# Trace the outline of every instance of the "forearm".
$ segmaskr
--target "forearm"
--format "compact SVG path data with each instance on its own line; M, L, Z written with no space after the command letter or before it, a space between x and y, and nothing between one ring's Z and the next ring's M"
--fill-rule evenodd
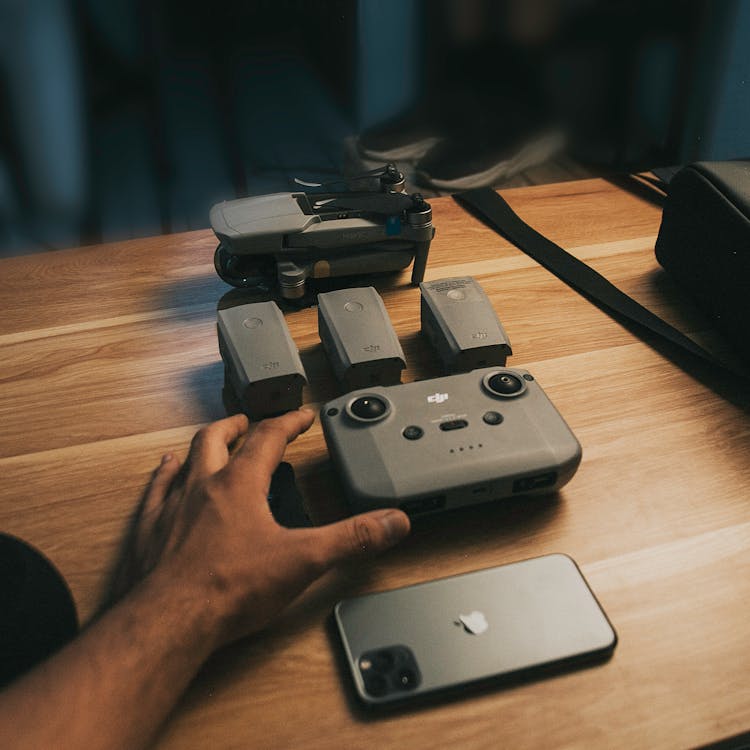
M194 584L179 585L186 578L178 577L165 565L145 580L129 595L59 653L0 694L0 746L19 748L108 748L140 748L149 743L187 685L216 645L220 622L210 596Z
M148 744L200 666L217 646L261 630L297 595L334 564L387 550L409 532L408 517L396 509L374 511L315 529L287 529L276 523L268 507L270 479L288 443L312 424L312 412L301 410L257 424L249 433L247 418L239 414L208 426L195 435L185 465L167 454L157 469L139 507L133 536L128 580L136 580L153 568L141 583L67 647L0 694L0 747L27 748L134 750ZM245 441L230 455L230 449L241 437Z

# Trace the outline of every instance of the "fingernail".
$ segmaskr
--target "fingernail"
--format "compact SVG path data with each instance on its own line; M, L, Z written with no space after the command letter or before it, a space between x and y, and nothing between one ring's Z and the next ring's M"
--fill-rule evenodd
M407 516L402 512L394 510L386 510L379 516L379 520L384 529L387 541L389 545L394 545L407 536L410 530L410 524Z
M172 460L173 456L173 454L169 453L163 455L161 461L161 465L163 466Z

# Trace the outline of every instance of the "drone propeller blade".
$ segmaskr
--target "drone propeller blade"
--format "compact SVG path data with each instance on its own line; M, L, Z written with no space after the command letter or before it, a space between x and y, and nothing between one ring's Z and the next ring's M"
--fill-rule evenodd
M296 177L294 177L293 180L295 184L306 187L315 187L313 188L322 187L328 185L338 184L340 181L325 183L309 182Z
M401 193L353 193L340 194L335 197L316 202L315 207L333 211L358 211L387 216L399 214L415 205L413 196Z
M385 174L392 170L396 170L396 165L392 163L388 163L384 165L363 173L357 176L350 178L351 180L355 180L364 178L372 176L380 176Z
M351 184L373 178L379 178L387 175L392 178L394 183L403 180L403 176L392 162L360 174L349 177L342 177L326 182L315 182L303 180L295 177L294 182L300 186L314 188L328 188L337 185L345 185L351 189Z
M322 199L313 201L313 209L317 210L327 206L331 204L338 199L334 197L330 197Z

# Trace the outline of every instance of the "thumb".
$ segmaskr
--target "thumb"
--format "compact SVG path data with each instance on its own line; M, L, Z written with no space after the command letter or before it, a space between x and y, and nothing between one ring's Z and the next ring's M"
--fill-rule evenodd
M332 524L315 529L312 541L316 549L315 556L324 569L341 562L365 555L377 554L386 550L401 541L410 532L410 522L408 516L402 511L395 509L383 509L360 514Z

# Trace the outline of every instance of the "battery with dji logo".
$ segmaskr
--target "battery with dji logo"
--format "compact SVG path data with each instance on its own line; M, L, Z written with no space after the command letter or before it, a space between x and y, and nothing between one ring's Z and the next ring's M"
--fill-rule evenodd
M217 314L217 327L219 350L224 367L223 401L228 414L243 412L252 420L259 420L299 408L303 399L303 389L307 382L306 374L297 349L281 311L275 302L267 301L233 306L219 310Z
M381 297L372 286L332 291L318 295L318 328L321 341L337 378L346 391L377 385L387 386L400 383L402 371L405 367L404 354Z
M473 277L453 277L420 283L421 301L421 329L437 352L447 373L467 372L478 368L490 366L504 366L512 351L508 337L487 295Z

